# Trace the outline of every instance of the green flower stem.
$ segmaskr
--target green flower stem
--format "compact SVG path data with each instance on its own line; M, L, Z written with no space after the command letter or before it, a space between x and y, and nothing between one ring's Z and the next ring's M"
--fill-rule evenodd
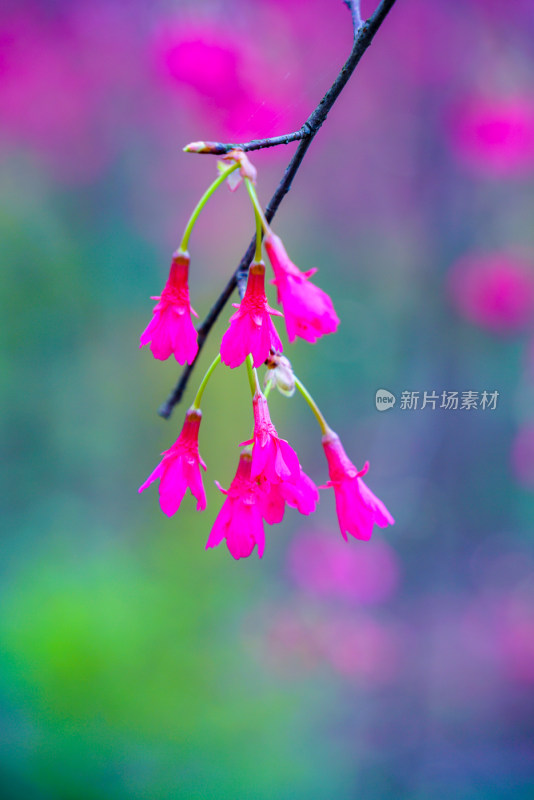
M215 358L205 374L199 387L196 396L192 405L193 410L199 409L203 393L210 378L215 369L221 361L220 352Z
M193 228L200 213L207 202L217 189L228 177L232 173L241 166L236 162L218 176L218 178L212 183L201 197L190 218L185 229L179 249L184 252L187 251L189 239Z
M270 227L265 217L254 187L250 179L245 177L244 180L247 190L253 204L256 215L256 219L259 216L263 230L266 234L270 231ZM260 258L255 260L261 260L261 252L260 254Z
M248 354L246 361L247 371L251 391L253 398L256 392L261 392L257 372L253 365L252 355Z
M255 207L254 207L256 226L256 247L255 251L254 262L258 263L262 261L262 246L263 230L262 221Z
M268 399L273 383L272 379L269 379L263 391L264 396Z
M255 393L255 382L252 363L252 356L249 354L246 359L246 365L250 388L253 397Z
M294 375L295 385L306 401L314 414L321 429L323 435L325 435L331 431L324 417L310 394L298 378Z

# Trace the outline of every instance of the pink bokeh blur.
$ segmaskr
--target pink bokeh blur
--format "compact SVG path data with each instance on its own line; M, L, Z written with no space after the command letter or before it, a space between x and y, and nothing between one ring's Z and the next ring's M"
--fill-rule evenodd
M381 687L392 683L399 679L405 666L407 637L402 625L397 622L386 620L360 610L356 612L329 605L303 605L297 596L291 604L283 609L268 608L268 619L262 623L260 636L254 648L256 656L260 661L274 671L291 675L301 675L305 672L315 672L325 669L334 671L343 679L370 687Z
M19 147L28 148L59 180L68 184L92 181L106 168L119 149L125 110L134 114L133 95L142 78L142 62L133 27L127 16L102 2L94 3L75 3L63 17L51 20L38 13L31 14L23 10L0 20L0 128L3 138Z
M476 95L458 102L451 115L449 126L451 145L461 161L476 173L496 177L519 178L528 178L534 170L534 103L529 95L496 96L492 95Z
M215 138L233 141L242 141L250 138L272 135L272 130L293 125L290 100L291 94L300 89L297 63L291 65L291 80L273 80L279 69L266 49L238 30L226 23L215 25L206 21L176 22L168 20L167 25L161 24L150 45L151 57L154 67L154 77L169 94L169 102L187 106L202 122L206 138Z
M534 262L530 259L512 252L498 252L496 253L469 253L459 259L452 267L448 276L448 287L451 300L457 311L469 321L494 333L511 333L523 331L532 322L534 309Z
M400 576L400 568L398 559L394 550L386 541L376 536L373 540L364 544L350 542L351 547L340 537L337 529L323 533L302 531L292 542L288 554L288 567L289 573L295 584L301 589L323 598L336 598L363 605L371 605L383 603L393 596L399 586Z

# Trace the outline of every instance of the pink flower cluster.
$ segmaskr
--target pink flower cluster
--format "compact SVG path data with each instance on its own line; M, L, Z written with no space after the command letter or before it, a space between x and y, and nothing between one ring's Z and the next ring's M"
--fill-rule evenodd
M374 524L384 527L394 522L386 508L362 480L369 464L359 471L348 458L338 437L328 426L312 398L293 373L290 362L281 353L283 346L273 322L272 316L284 316L289 342L299 337L311 343L336 330L339 322L330 297L310 280L315 271L302 272L290 259L280 238L270 229L253 188L256 173L243 151L233 151L226 156L223 171L196 208L186 229L181 246L173 256L168 280L153 310L153 317L140 339L141 348L148 343L155 358L163 361L173 355L180 364L193 364L199 349L189 296L189 257L187 243L192 227L205 200L224 180L238 178L237 170L251 197L257 223L256 257L249 269L246 290L221 340L220 351L199 387L194 403L187 413L182 431L173 446L163 453L163 459L140 488L140 493L158 478L160 504L163 512L170 517L177 511L187 490L197 499L197 510L204 510L207 504L200 470L206 467L199 454L198 438L201 418L200 401L207 382L219 361L233 369L246 362L253 395L253 438L243 444L236 474L227 491L217 484L225 499L207 541L206 549L217 547L224 539L234 559L250 556L256 546L261 559L265 545L265 523L271 525L281 523L287 505L307 516L315 511L319 498L318 487L303 470L296 452L285 439L280 438L271 420L267 398L261 391L256 368L266 363L269 388L276 385L284 395L292 396L297 385L314 412L324 434L322 442L327 460L330 480L323 488L333 487L341 532L346 541L348 534L365 541L371 537ZM261 258L260 221L263 227L265 247L274 272L274 282L284 313L269 307L265 290L265 266ZM203 152L206 142L194 142L186 148L191 152Z
M231 318L229 327L222 339L220 351L223 363L232 368L239 366L251 354L256 368L266 361L271 350L282 352L283 346L270 316L285 316L288 338L291 343L298 336L314 344L321 335L335 332L339 322L330 297L309 280L316 270L301 272L289 258L280 238L271 232L265 239L265 244L275 275L273 282L277 287L278 301L284 308L284 315L268 305L265 289L265 265L260 261L250 266L246 291L241 304L233 304L237 311ZM152 299L158 300L151 321L140 338L140 347L150 343L150 348L155 358L165 360L172 354L180 364L192 364L198 351L197 336L190 314L197 316L190 305L188 277L190 259L188 253L178 250L173 257L169 277L161 295Z
M254 427L253 438L241 445L252 445L252 451L245 450L241 453L236 474L227 491L218 486L226 498L207 541L206 549L216 547L225 539L230 552L235 559L249 556L257 544L259 558L263 555L265 543L264 521L271 525L281 523L287 505L306 515L313 513L319 500L318 488L302 468L296 453L286 440L280 438L271 420L267 400L261 392L256 392L253 399ZM359 472L348 458L337 435L331 432L322 438L328 464L330 481L323 488L334 487L338 519L342 535L347 539L347 532L358 539L369 540L374 524L384 527L395 522L381 501L372 493L361 478L368 468L368 464ZM206 467L199 454L198 439L201 416L200 410L190 409L187 413L183 429L175 444L162 454L164 458L140 488L140 493L155 480L160 478L159 491L160 504L164 513L171 516L177 511L188 488L197 500L197 510L205 510L206 502L200 469Z
M253 400L254 420L254 440L242 444L253 444L252 453L245 452L241 454L236 475L228 491L220 489L227 497L211 531L206 548L216 547L225 538L230 552L236 559L249 556L257 543L259 558L263 555L265 539L263 522L270 524L280 523L283 519L286 503L306 515L314 511L319 498L318 490L313 482L302 470L297 455L286 440L280 439L271 421L266 399L262 393L256 393Z

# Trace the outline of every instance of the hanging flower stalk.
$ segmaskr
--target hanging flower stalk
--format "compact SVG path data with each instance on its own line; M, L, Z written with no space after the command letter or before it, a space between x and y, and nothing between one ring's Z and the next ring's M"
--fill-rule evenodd
M318 487L304 471L294 448L279 435L271 419L268 403L269 392L276 386L286 397L293 397L296 388L312 411L319 425L330 479L322 488L333 488L340 531L346 540L349 533L357 539L367 540L371 537L374 525L385 527L394 521L388 510L361 479L368 469L368 462L359 471L347 456L339 438L329 426L309 392L294 374L289 359L282 354L282 343L272 317L284 317L289 343L299 337L312 344L325 335L335 332L340 322L331 299L311 278L317 270L301 271L290 259L280 238L273 231L260 204L255 188L256 172L243 150L232 150L226 154L218 176L199 201L187 225L179 247L173 257L170 276L154 309L152 319L141 337L141 346L150 342L154 357L161 360L173 355L179 363L193 364L198 352L196 332L192 324L188 277L189 263L188 244L196 219L213 193L227 180L232 190L244 182L252 204L256 226L255 252L248 274L246 288L222 338L219 351L202 380L191 408L187 411L183 428L174 445L162 453L163 459L141 487L140 492L158 479L161 510L170 517L177 512L188 488L197 501L197 510L205 511L206 500L201 471L207 469L199 453L200 405L203 393L216 368L221 363L232 370L244 365L247 371L252 399L253 432L251 438L242 444L236 473L227 491L218 486L226 497L207 540L206 548L217 547L224 539L234 559L249 557L256 546L260 559L265 547L265 526L281 523L287 505L307 516L314 512L319 501ZM269 306L265 291L265 265L262 258L264 245L272 268L281 312ZM263 393L257 371L263 364L266 368ZM200 142L185 149L198 149Z

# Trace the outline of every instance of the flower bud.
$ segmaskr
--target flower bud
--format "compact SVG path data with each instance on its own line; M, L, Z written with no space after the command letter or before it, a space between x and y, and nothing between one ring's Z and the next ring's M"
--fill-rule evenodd
M196 142L192 142L186 145L183 149L184 152L191 153L210 153L210 148L209 143L202 141L198 141Z
M242 178L240 174L239 169L229 174L226 180L226 185L232 192L236 190L242 182ZM228 170L228 164L221 160L217 161L217 167L220 174Z
M282 355L271 353L266 362L268 369L265 376L264 387L270 382L285 396L290 397L295 393L295 379L290 361Z

